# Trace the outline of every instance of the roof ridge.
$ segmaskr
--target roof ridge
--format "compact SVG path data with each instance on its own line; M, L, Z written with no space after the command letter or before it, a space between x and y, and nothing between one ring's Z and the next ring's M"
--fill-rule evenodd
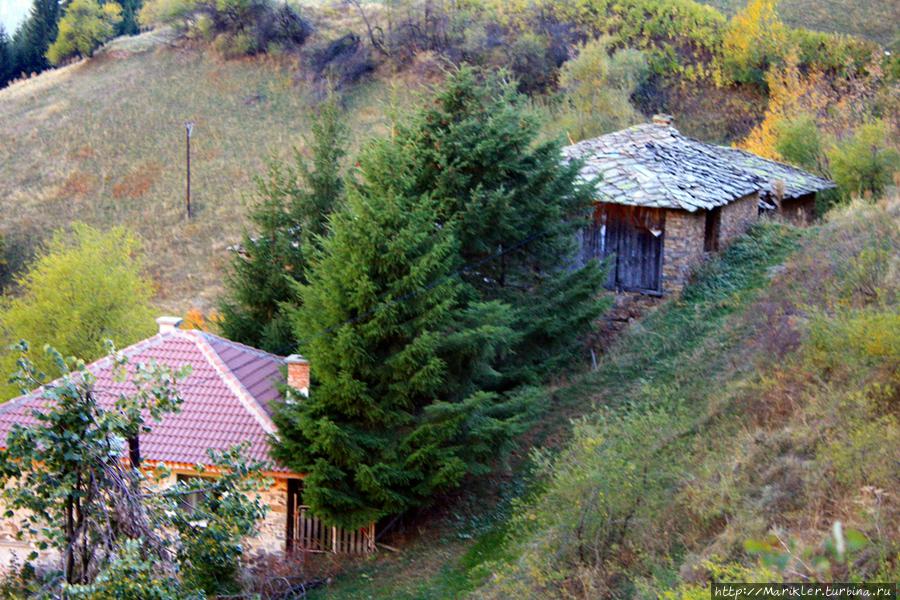
M283 363L285 357L278 354L273 353L239 342L220 336L207 331L199 330L179 330L183 332L190 332L194 334L199 335L205 338L213 338L217 340L262 357L275 359Z
M247 411L268 434L274 434L276 430L274 423L260 404L246 388L243 384L230 370L209 342L204 335L192 335L186 331L176 331L175 333L193 341L197 347L218 374L220 379L234 392L238 399Z
M742 148L734 146L720 146L720 147L733 152L737 152L752 158L769 162L802 174L802 175L812 177L823 181L830 182L828 179L795 165L756 154Z

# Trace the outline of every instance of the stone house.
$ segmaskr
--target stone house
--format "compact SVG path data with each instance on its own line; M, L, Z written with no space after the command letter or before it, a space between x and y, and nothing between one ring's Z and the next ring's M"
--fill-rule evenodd
M582 161L581 177L586 181L595 182L596 198L592 223L582 232L580 261L609 258L611 262L607 288L659 296L680 291L686 283L693 269L708 253L720 250L746 231L764 212L775 211L798 223L807 224L814 218L815 194L835 186L830 182L790 166L765 159L738 149L708 144L683 136L672 126L670 117L659 115L651 122L576 143L563 149L565 159Z
M177 317L160 317L158 334L121 350L131 363L152 361L174 369L190 365L191 373L176 385L183 402L179 411L166 416L138 438L142 469L153 471L160 462L170 470L171 477L161 485L170 485L182 478L198 476L195 466L209 463L207 449L222 451L247 441L246 458L266 464L264 474L273 484L259 493L269 509L256 537L247 541L252 552L273 553L295 550L342 552L368 552L374 548L374 525L359 531L348 531L324 526L300 502L303 474L294 473L276 464L269 456L269 440L276 430L271 417L273 403L282 401L285 382L295 390L295 398L306 397L309 386L309 363L297 354L284 358L198 330L181 330ZM35 422L32 411L41 409L45 402L40 389L0 405L0 440L5 440L13 424L28 425ZM87 367L96 377L95 392L101 405L111 406L120 394L129 392L130 383L115 381L111 360L105 357ZM18 529L16 518L0 518L0 566L8 564L13 555L23 558L35 548L34 540L18 541L15 535ZM208 470L207 475L215 477L215 471Z

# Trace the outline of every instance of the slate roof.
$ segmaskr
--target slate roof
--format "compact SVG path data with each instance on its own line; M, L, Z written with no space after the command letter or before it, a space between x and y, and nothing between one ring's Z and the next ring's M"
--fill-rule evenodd
M817 176L796 167L764 158L741 149L721 146L715 146L722 152L724 159L730 160L735 164L763 178L766 183L765 188L761 190L761 194L772 195L775 181L779 180L784 182L783 199L790 199L836 187L834 182Z
M596 186L599 201L646 207L683 209L692 212L724 205L752 193L770 191L775 179L785 180L786 189L797 194L833 187L832 183L792 167L764 159L740 150L705 143L686 137L670 126L652 123L639 125L577 143L562 149L566 159L581 159L584 164L581 173L583 179L589 181L601 177Z
M224 450L246 441L251 442L246 455L249 459L264 461L272 471L284 471L269 459L267 437L275 431L270 404L280 397L279 386L285 381L282 372L283 358L200 331L175 329L152 337L122 350L131 364L155 362L173 368L191 365L191 374L176 385L183 401L179 412L165 415L159 423L150 421L151 431L140 435L142 460L191 465L209 463L207 449ZM4 440L14 423L25 425L34 424L32 409L40 410L47 404L40 389L0 405L0 440ZM134 391L131 382L114 382L111 359L104 358L87 367L96 376L95 391L101 406L111 407L120 394Z

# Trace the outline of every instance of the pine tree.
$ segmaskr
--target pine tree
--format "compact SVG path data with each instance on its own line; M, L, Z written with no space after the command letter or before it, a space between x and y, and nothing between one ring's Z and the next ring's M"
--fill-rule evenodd
M4 87L15 75L15 57L12 42L2 25L0 25L0 88Z
M516 92L515 85L499 76L464 67L453 73L434 101L401 130L398 143L416 149L408 154L416 161L411 170L417 174L412 193L430 193L440 201L440 219L456 226L460 240L460 260L467 266L466 280L479 300L502 300L518 311L518 328L523 338L502 365L507 386L539 381L544 372L569 364L581 338L606 306L596 298L605 277L596 262L576 270L566 268L574 262L577 229L585 224L592 202L592 188L579 180L579 163L563 163L559 141L538 142L540 122L526 107L525 98Z
M244 254L236 257L226 282L230 292L221 305L223 333L231 339L281 354L289 354L297 348L290 323L282 306L295 300L294 283L306 281L307 257L315 237L324 233L328 214L341 203L344 191L341 173L341 161L345 153L346 133L336 101L330 98L322 107L312 129L312 165L296 150L293 165L271 160L266 176L256 180L258 202L250 216L255 228L254 234L246 233L243 239Z
M502 303L462 304L462 283L455 274L459 246L452 227L440 226L432 197L406 195L411 183L402 166L410 162L399 147L387 143L371 146L361 159L363 183L350 189L346 207L331 217L331 233L315 256L308 283L300 287L301 303L294 316L301 350L310 361L314 378L310 397L281 405L275 417L280 437L272 453L295 471L305 473L303 499L321 519L346 527L355 527L427 502L437 492L455 487L467 473L479 472L518 427L517 403L479 389L495 373L489 368L496 354L507 350L513 336L509 311ZM391 170L391 179L380 176Z
M19 71L23 73L38 73L50 67L50 63L46 57L47 50L57 36L60 13L60 7L59 0L34 0L29 16L17 32L15 38L15 44L17 51L17 62Z
M122 18L117 27L117 35L135 35L139 33L140 29L138 21L138 17L142 4L142 0L119 0L122 10Z

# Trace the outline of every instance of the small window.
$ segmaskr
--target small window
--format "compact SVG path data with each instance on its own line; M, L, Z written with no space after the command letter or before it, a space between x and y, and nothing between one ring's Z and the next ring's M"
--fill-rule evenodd
M181 508L188 514L192 514L196 511L197 507L204 498L210 492L201 490L181 495L178 501ZM197 475L177 474L175 479L179 482L184 482L199 483L194 480L210 480L213 478Z
M719 250L720 227L721 221L721 207L716 207L706 212L704 247L705 252L714 252Z

